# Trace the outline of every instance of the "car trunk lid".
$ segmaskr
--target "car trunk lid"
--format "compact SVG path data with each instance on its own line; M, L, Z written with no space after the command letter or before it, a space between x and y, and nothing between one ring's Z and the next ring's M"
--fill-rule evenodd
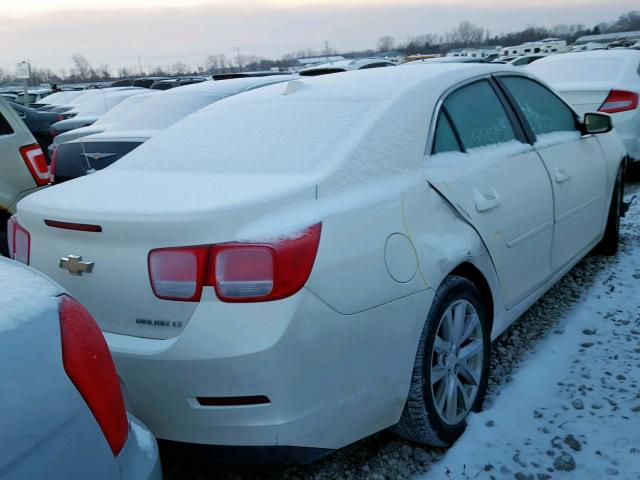
M163 300L154 295L149 279L148 256L150 251L158 248L232 242L242 227L274 210L296 202L315 200L315 187L302 179L263 175L261 179L246 176L166 173L111 172L101 172L54 187L26 199L19 206L19 223L31 233L31 265L56 280L84 304L104 331L148 338L165 339L177 336L186 325L197 307L197 303ZM187 183L191 188L175 189L176 184Z

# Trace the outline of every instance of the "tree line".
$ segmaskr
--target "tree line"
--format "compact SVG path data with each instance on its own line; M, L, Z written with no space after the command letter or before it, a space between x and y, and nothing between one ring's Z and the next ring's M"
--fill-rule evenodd
M555 37L573 43L579 36L640 30L640 9L623 14L616 21L600 23L590 28L582 24L562 24L551 27L541 27L531 26L519 31L498 35L491 35L491 32L468 21L463 21L456 27L442 34L427 34L409 37L403 42L397 42L392 36L386 35L379 39L375 48L359 51L341 52L347 58L365 57L376 53L393 51L403 55L445 53L454 48L477 47L494 45L509 46L539 40L546 37ZM167 66L156 66L144 70L140 67L120 67L115 74L107 63L94 67L84 55L78 53L72 56L73 67L56 71L49 68L32 67L32 85L38 85L44 83L77 83L106 81L114 79L148 75L157 76L204 75L228 72L266 70L277 68L284 70L297 65L297 58L316 57L334 55L339 52L327 46L322 50L307 49L288 53L276 60L263 58L253 55L236 55L228 56L224 53L208 55L199 65L189 65L180 61ZM14 76L0 68L0 83L14 80Z

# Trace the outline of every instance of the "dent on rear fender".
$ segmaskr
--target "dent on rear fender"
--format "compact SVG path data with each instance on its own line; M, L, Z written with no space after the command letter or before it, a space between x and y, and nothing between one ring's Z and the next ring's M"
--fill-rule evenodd
M426 184L403 195L403 205L406 233L412 242L417 253L419 264L419 270L425 282L435 289L451 271L464 262L470 262L479 265L486 264L490 259L481 240L473 228L459 217L447 203L430 186ZM481 272L487 268L480 268Z

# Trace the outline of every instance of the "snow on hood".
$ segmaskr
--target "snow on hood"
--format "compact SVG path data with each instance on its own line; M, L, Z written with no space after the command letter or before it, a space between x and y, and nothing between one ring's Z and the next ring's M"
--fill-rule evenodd
M0 335L4 335L19 327L21 323L28 321L45 310L57 309L58 301L56 295L60 292L58 287L43 276L14 261L0 257L0 306Z

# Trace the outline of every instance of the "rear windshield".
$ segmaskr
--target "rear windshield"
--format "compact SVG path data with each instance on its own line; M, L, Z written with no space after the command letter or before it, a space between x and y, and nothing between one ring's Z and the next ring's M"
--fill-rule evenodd
M252 102L221 102L189 117L149 141L113 167L131 169L148 168L169 171L181 171L244 174L282 173L299 174L318 172L331 167L343 152L351 147L351 143L356 136L354 131L376 112L377 103L372 104L368 99L340 98L318 101L282 97L277 103L268 101Z
M131 130L158 130L163 129L190 114L222 98L220 95L208 93L183 93L176 90L169 95L163 94L155 95L119 119L115 120L110 130L126 131Z
M621 77L624 73L625 63L623 59L615 58L577 58L548 61L550 62L540 61L532 63L529 69L536 74L540 76L546 81L552 83L575 82L586 82L613 81Z

